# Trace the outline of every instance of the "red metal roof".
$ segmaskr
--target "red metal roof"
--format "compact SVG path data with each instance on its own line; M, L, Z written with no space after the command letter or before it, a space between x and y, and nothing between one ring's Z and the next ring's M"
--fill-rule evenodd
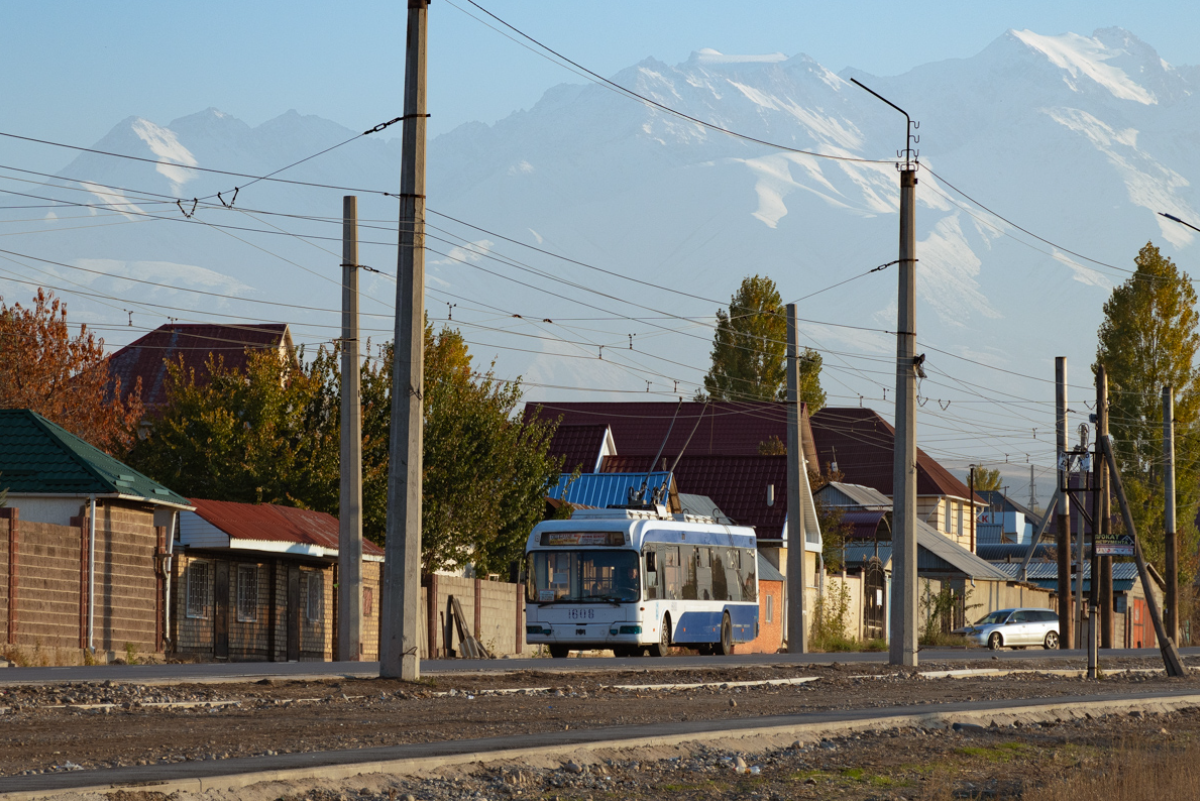
M525 415L539 414L544 419L554 419L561 415L563 426L606 424L611 427L617 452L622 456L642 456L644 463L634 469L649 470L649 461L667 440L662 456L674 458L696 429L686 450L687 455L757 456L759 444L775 437L786 441L787 415L785 404L768 402L686 402L681 405L676 402L553 402L526 405ZM814 467L819 454L808 445L813 441L806 406L802 413L806 456ZM678 417L670 427L678 406Z
M166 403L165 382L167 374L166 361L174 362L182 357L185 369L194 371L198 384L206 383L209 376L206 364L211 354L232 370L243 370L247 364L247 349L293 349L288 324L257 323L242 325L196 324L170 324L162 326L109 356L109 365L113 376L120 379L123 393L131 391L140 377L143 403L150 410Z
M676 467L674 476L680 493L707 495L736 524L754 526L759 539L778 539L782 537L786 509L787 479L787 456L731 455L685 455ZM645 469L647 459L643 456L622 455L605 457L602 472L635 472ZM767 506L767 487L770 483L775 485L775 506Z
M594 425L559 425L551 442L549 454L554 457L564 456L563 472L572 472L578 467L584 472L593 472L602 450L609 426L602 424Z
M191 499L196 514L234 539L297 543L315 545L336 552L339 547L339 520L334 516L321 512L271 504L253 504L202 499ZM362 551L366 555L383 556L384 550L364 538Z
M822 463L827 465L836 460L843 482L871 487L886 495L893 496L893 456L895 435L894 428L873 410L864 408L827 408L816 413L812 420L812 428L817 450ZM917 482L917 495L944 495L967 499L971 494L966 485L918 447Z

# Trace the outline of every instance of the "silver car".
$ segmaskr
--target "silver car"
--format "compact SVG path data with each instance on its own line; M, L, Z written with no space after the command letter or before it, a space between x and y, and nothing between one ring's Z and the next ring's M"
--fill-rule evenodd
M1057 613L1046 609L1030 608L1020 608L993 611L973 625L955 632L963 635L974 644L987 646L993 650L1008 647L1042 646L1047 649L1057 649L1059 645L1059 629Z

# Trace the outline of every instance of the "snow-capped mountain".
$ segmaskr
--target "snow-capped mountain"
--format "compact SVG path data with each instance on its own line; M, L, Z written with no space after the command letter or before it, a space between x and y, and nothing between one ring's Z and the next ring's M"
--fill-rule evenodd
M897 150L904 145L904 117L848 81L857 78L920 120L918 337L928 354L922 444L932 453L1048 463L1051 385L990 368L1053 379L1053 356L1069 356L1073 385L1086 386L1103 302L1124 273L1147 240L1188 269L1196 254L1193 231L1157 216L1162 211L1200 223L1200 68L1172 66L1124 29L1105 29L1088 36L1010 30L973 58L926 64L900 76L833 73L805 55L728 55L704 48L676 66L648 59L611 77L613 82L667 107L755 139L845 160L826 159L726 135L596 84L557 86L534 105L494 124L467 124L429 143L428 309L433 320L452 315L484 365L494 357L500 376L524 375L532 398L624 398L605 389L691 395L707 364L713 314L748 273L770 275L791 301L897 258ZM359 133L294 111L254 128L212 108L164 125L137 118L124 119L94 148L157 160L155 165L83 152L46 185L5 180L11 202L2 216L3 248L71 265L0 263L0 290L7 299L30 294L13 276L61 287L76 317L119 325L105 334L119 344L171 317L208 320L214 313L291 322L303 342L337 337L341 194L359 194L363 263L394 272L396 202L378 193L398 191L399 127L354 141L279 174L282 178L348 188L328 189L196 172L196 166L261 176ZM834 404L867 403L891 414L896 278L890 268L800 302L807 343L826 352L824 384ZM389 337L393 282L370 273L364 324L377 340ZM992 448L972 444L979 432L1004 436ZM180 291L186 288L268 302L260 304ZM983 205L1054 244L1039 240L990 214ZM167 284L176 289L126 282L119 275ZM53 206L38 198L68 199L86 206ZM981 401L1011 399L1003 411ZM302 241L277 230L320 237Z

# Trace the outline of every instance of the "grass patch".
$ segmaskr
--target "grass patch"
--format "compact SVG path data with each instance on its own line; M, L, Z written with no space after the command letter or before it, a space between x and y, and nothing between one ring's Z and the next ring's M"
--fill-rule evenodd
M953 752L959 755L987 761L993 763L1007 763L1025 754L1030 750L1030 746L1017 742L1008 742L990 746L967 746L956 748Z

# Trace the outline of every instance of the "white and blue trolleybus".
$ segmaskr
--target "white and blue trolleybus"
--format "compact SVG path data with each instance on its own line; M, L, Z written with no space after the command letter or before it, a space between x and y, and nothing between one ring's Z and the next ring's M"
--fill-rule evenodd
M619 657L648 653L664 657L674 645L698 649L703 653L731 654L736 643L752 641L758 634L758 590L756 536L751 528L719 524L708 518L674 515L653 507L646 509L580 509L568 520L544 520L533 529L526 546L526 642L546 645L554 658L566 657L571 650L610 649Z

